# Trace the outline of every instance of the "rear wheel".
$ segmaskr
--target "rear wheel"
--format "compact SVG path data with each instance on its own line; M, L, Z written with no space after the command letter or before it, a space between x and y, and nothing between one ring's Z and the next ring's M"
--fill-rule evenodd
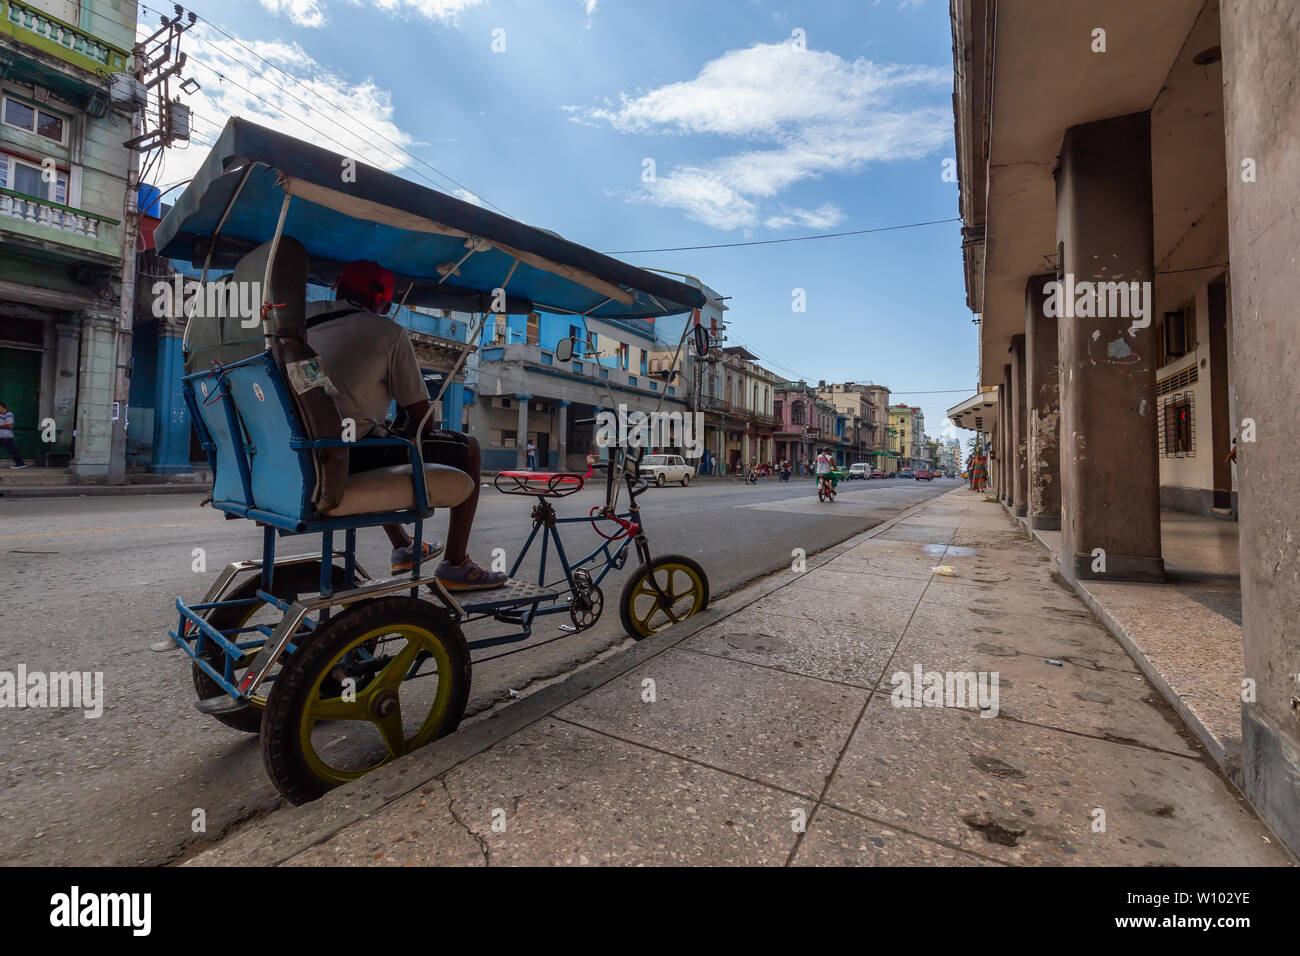
M662 472L656 476L656 483L657 487L662 488L666 485L666 478Z
M318 594L320 587L320 561L282 566L274 571L273 594L291 604L303 594ZM214 608L207 619L216 629L224 631L264 623L270 625L277 623L282 615L278 609L260 600L253 604ZM254 734L259 733L266 697L254 695L249 707L238 711L212 714L218 721L233 729ZM226 695L226 691L197 665L192 670L194 688L200 700ZM255 599L262 580L259 574L247 579L222 599L228 601ZM206 640L199 656L217 671L224 673L226 654L212 641ZM237 683L255 655L251 649L249 653L235 663L233 683ZM344 569L334 566L331 572L332 587L337 590L344 586ZM252 639L247 634L236 636L236 641Z
M709 582L704 570L694 559L681 555L663 555L637 569L625 582L620 599L620 618L626 633L634 639L640 640L672 624L701 612L707 607L709 599ZM661 597L651 583L652 579L666 597Z
M318 629L311 642L289 659L268 702L261 730L264 765L276 788L293 804L305 803L454 731L464 714L470 687L470 656L460 628L441 610L422 600L403 596L380 598L355 604Z
M686 487L690 484L691 477L689 474L685 474L682 479L681 482L682 487Z

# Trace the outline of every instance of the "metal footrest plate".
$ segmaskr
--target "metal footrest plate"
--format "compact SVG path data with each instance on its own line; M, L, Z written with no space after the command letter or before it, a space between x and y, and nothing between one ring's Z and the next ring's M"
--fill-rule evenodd
M478 592L471 591L453 592L464 611L468 613L478 613L555 600L559 598L563 592L558 588L546 587L513 579L509 579L501 588Z

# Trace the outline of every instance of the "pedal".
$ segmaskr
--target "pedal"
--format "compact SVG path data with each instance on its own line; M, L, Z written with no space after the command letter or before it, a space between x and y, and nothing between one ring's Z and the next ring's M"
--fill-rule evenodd
M250 703L245 700L235 700L225 694L197 701L193 704L198 711L207 715L230 714L241 712L250 708Z

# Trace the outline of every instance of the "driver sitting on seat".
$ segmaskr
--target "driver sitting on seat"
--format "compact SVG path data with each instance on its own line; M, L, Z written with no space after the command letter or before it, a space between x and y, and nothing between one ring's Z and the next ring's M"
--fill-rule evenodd
M392 401L405 412L412 428L422 421L431 402L407 331L386 316L392 303L394 274L374 261L356 261L344 267L335 286L336 301L308 303L306 318L308 344L317 352L324 370L337 390L335 401L341 417L354 421L356 439L387 434L384 423ZM431 420L421 443L423 462L451 466L468 474L475 484L471 496L450 510L447 550L435 576L449 590L483 590L501 587L508 580L505 573L487 571L468 558L467 547L479 497L481 459L478 441L465 434L435 428ZM399 446L350 449L349 474L410 463L409 450ZM394 575L413 569L413 541L401 524L383 526L393 546L391 564ZM438 544L424 542L422 560L438 552Z

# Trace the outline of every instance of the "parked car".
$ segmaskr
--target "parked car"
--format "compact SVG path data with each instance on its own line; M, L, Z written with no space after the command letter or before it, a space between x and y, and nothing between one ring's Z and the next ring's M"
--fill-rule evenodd
M640 472L642 477L660 487L670 482L679 482L683 487L687 486L694 475L694 468L685 462L681 456L664 454L645 455L640 465Z
M915 471L914 476L915 480L919 481L921 480L932 481L934 477L934 473L925 469Z
M850 466L848 477L851 480L864 480L869 477L870 467L868 463L855 463Z
M898 473L898 478L914 478L915 476L913 470L908 468L903 468Z
M869 479L884 479L886 476L885 472L877 469L870 472L868 476Z

